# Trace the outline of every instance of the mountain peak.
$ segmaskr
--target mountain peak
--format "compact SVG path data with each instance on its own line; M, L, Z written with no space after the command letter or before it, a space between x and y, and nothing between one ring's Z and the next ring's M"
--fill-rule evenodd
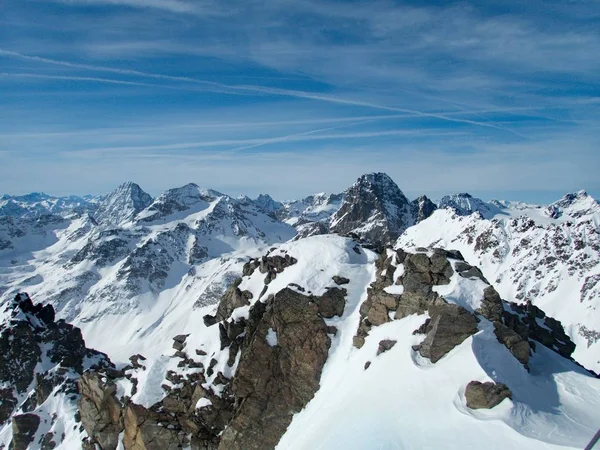
M254 201L260 208L267 212L274 212L283 208L283 203L276 201L268 194L260 194Z
M101 203L95 216L96 221L101 224L115 226L132 220L136 214L148 206L152 203L152 197L148 194L136 183L129 181L118 186L115 190L105 197Z
M224 197L225 195L217 191L201 188L196 183L189 183L180 187L170 189L164 192L142 212L138 215L138 219L145 221L152 221L166 217L177 212L187 211L193 208L197 210L205 209L209 203L220 197Z
M486 219L490 219L496 215L504 213L498 205L491 202L486 202L467 193L459 193L457 194L447 195L442 198L439 203L439 208L450 208L456 211L457 214L463 216L467 216L477 212Z
M576 218L600 212L600 204L584 190L580 190L576 192L566 194L559 200L547 206L545 214L554 219L557 219L563 216L567 216L572 218Z
M414 223L414 219L410 202L392 179L386 173L371 173L362 175L344 194L344 200L339 210L331 218L331 231L343 234L354 233L366 240L383 245L392 243L406 228Z

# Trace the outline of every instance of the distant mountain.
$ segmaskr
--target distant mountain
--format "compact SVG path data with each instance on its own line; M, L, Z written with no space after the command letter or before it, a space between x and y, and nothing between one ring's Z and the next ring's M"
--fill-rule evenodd
M316 194L297 201L278 202L266 193L255 199L231 196L193 184L169 189L154 199L134 183L127 182L103 198L84 198L88 206L40 194L1 198L6 207L0 215L0 448L27 449L82 448L163 450L167 448L268 449L403 447L527 449L582 448L596 431L595 414L600 406L600 380L582 367L600 372L600 205L582 190L548 205L477 199L468 194L446 195L437 205L424 195L410 201L386 173L365 174L341 194Z
M274 211L276 215L279 219L291 225L297 226L313 222L323 222L328 221L333 214L340 208L343 200L343 194L334 194L318 193L306 197L300 200L284 202L281 207Z
M151 196L142 190L139 185L132 182L126 182L101 200L94 214L95 220L102 225L113 226L118 226L132 221L138 213L152 204L153 200Z
M8 216L18 218L34 218L42 215L53 214L62 216L66 216L74 214L79 215L88 212L92 212L97 209L100 198L89 196L81 197L75 196L59 197L55 197L42 193L32 193L26 195L18 196L0 195L0 216Z
M479 213L483 218L490 219L499 214L503 214L503 208L491 202L486 202L467 193L461 193L444 196L439 202L438 207L443 209L446 208L454 209L459 215L465 216L475 213Z

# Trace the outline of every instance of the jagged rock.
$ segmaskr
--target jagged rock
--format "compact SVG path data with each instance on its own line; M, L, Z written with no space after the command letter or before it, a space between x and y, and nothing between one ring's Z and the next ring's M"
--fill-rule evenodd
M220 350L224 350L226 348L231 344L231 340L228 335L227 329L223 323L219 323L219 330L220 346Z
M472 381L466 386L465 395L467 406L472 409L490 409L498 405L506 398L512 399L512 393L506 385L499 383L487 382L483 383L478 381Z
M139 354L135 354L137 355L132 355L129 359L134 369L145 369L145 365L144 367L140 362L141 361L145 361L146 359L143 355Z
M41 450L53 450L56 446L57 444L54 439L54 433L50 432L49 432L44 435L44 436L41 443Z
M370 367L371 363L371 361L367 361L364 366L364 370L366 370Z
M180 352L185 348L185 342L181 343L183 342L174 341L172 348Z
M116 385L111 381L102 377L101 374L94 372L88 372L79 379L78 385L81 396L77 406L81 416L81 421L86 431L91 438L100 445L103 450L113 450L117 448L119 434L123 429L122 405L116 397Z
M380 354L388 351L395 346L397 342L396 340L391 340L387 339L379 342L378 349L376 355L379 356Z
M399 302L393 319L401 319L413 314L423 314L432 305L444 302L437 293L431 292L427 295L416 292L411 292L410 291L403 293L399 298Z
M312 398L319 387L319 380L322 368L327 358L330 343L325 322L319 313L317 304L308 297L286 287L265 303L257 302L251 309L241 357L232 387L237 407L233 419L223 434L219 449L263 449L274 448L290 423L294 413L300 411ZM278 345L272 348L265 339L270 328L277 332Z
M463 261L459 261L455 263L455 269L461 277L466 278L477 278L488 284L489 283L479 268L470 265Z
M37 342L34 330L28 323L23 322L19 322L2 331L0 335L0 380L4 381L15 387L18 392L22 392L30 385L33 380L35 367L40 359L41 351Z
M251 276L258 267L259 267L260 263L257 259L252 259L243 265L242 274L245 278L247 276Z
M455 304L436 304L429 307L430 320L427 326L427 334L423 342L418 346L418 350L421 356L428 358L434 363L440 359L463 341L478 331L476 317L465 309Z
M405 271L401 281L405 291L420 292L427 295L431 290L431 285L442 285L449 284L451 278L454 272L446 256L435 252L430 259L425 253L408 254L404 261L404 265Z
M173 339L175 342L184 343L189 335L190 334L180 334L182 335L178 335L174 337L173 338Z
M315 302L322 317L327 318L332 318L335 316L342 316L345 306L345 297L347 293L346 289L334 288L329 288L321 297L311 297Z
M356 234L359 238L379 246L393 243L403 231L415 222L415 214L414 207L390 177L383 173L374 173L361 176L353 185L344 192L344 199L340 209L331 217L331 232L347 235Z
M14 409L17 404L17 399L13 395L13 389L6 388L4 389L0 389L0 424L4 423L8 419L12 413Z
M215 359L213 357L209 363L209 366L206 372L207 376L211 377L214 372L214 368L217 364L219 362Z
M250 304L249 300L252 299L252 293L248 291L241 291L238 287L242 280L240 277L230 286L222 297L218 306L215 318L216 322L219 322L227 319L236 308L249 305Z
M506 346L513 355L514 355L527 369L530 355L530 346L529 342L516 332L499 322L494 322L494 332L499 342Z
M169 417L162 416L139 405L131 404L126 407L124 416L125 432L123 443L125 448L129 450L173 450L180 449L189 444L186 434L182 431L169 426L168 421ZM163 426L162 419L166 422Z
M396 263L399 264L403 264L407 254L403 249L399 248L396 251Z
M484 297L481 303L481 307L477 312L482 315L490 321L494 322L502 320L504 309L502 301L499 294L492 286L489 286L484 289Z
M546 315L541 309L530 303L521 305L510 303L510 307L517 314L513 314L506 310L503 314L503 320L504 324L515 331L525 339L529 338L541 343L545 346L565 357L570 358L576 347L564 330L560 321ZM543 321L543 325L539 323Z
M423 195L416 199L411 202L414 216L417 223L422 221L428 218L437 208L437 207L427 196Z
M209 327L217 323L216 317L208 314L204 316L203 317L203 321L205 325L205 326Z
M460 261L464 261L464 258L461 252L457 250L450 250L439 248L434 248L432 253L444 256L449 259L454 259Z
M195 353L199 356L204 356L208 354L203 350L199 349L196 349Z
M12 426L13 438L10 447L15 450L26 450L33 441L36 432L40 423L40 418L35 414L23 414L19 415L13 416L12 421Z
M349 279L341 276L336 275L332 277L333 281L338 285L344 285L349 283L350 281Z

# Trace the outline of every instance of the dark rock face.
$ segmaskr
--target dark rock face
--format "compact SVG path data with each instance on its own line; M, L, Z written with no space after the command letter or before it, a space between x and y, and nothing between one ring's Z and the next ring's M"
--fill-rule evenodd
M238 287L242 280L240 277L229 287L221 299L220 303L219 303L216 315L216 321L222 321L229 317L234 310L239 307L245 306L250 304L249 300L252 299L252 294L248 291L241 291Z
M502 320L504 309L503 303L498 293L492 286L488 286L484 291L484 297L481 304L480 310L476 312L482 315L490 321L494 322Z
M115 383L98 373L94 372L83 374L78 383L79 391L81 395L78 405L82 423L88 435L92 438L93 442L98 444L104 450L113 450L117 448L119 434L123 429L122 405L116 398L116 387Z
M460 261L455 264L455 269L461 277L466 278L478 278L484 282L490 284L483 275L483 274L479 268L470 265L464 262Z
M287 287L265 303L256 303L252 309L243 345L242 356L231 388L235 398L235 410L234 417L222 436L219 449L261 449L274 448L290 423L294 413L300 411L312 398L319 387L320 374L327 357L330 344L326 325L319 312L318 306L307 297ZM277 333L277 346L271 347L265 339L270 328Z
M403 231L415 222L413 215L413 206L390 177L383 173L374 173L361 176L352 186L345 191L342 206L331 218L331 232L347 235L355 233L362 239L375 244L384 245L393 243Z
M487 382L483 383L476 381L472 381L466 386L465 395L468 407L472 409L490 409L498 405L506 398L512 399L512 394L506 385L499 383Z
M412 314L422 314L428 310L431 318L416 332L427 335L423 342L415 348L422 356L430 359L434 363L478 330L476 317L465 309L455 304L449 304L431 289L434 285L448 284L454 272L448 258L460 259L462 255L438 249L433 250L431 257L424 253L408 254L400 249L391 257L381 257L377 264L377 280L369 287L367 300L360 306L361 320L353 344L359 348L364 344L364 340L372 326L377 326L389 321L391 312L395 311L393 319L401 319ZM394 262L404 264L404 273L398 280L404 287L403 295L393 295L384 291L385 287L390 286L393 282Z
M41 356L41 351L35 337L35 329L25 322L19 322L12 327L4 330L0 336L0 379L5 380L11 385L15 387L18 392L24 391L30 384L33 380L34 374L34 370Z
M378 349L376 355L379 356L380 354L388 351L395 346L397 342L396 340L391 340L387 339L379 342Z
M412 314L422 314L432 305L446 302L431 290L434 285L448 284L453 273L452 267L444 253L434 252L431 258L424 253L408 254L399 248L395 254L389 257L382 256L377 264L377 280L369 286L367 299L360 307L361 319L357 333L354 339L354 345L359 348L364 344L364 340L372 326L377 326L390 321L390 313L394 312L394 319L400 319ZM384 289L394 283L394 275L396 268L393 263L404 264L404 275L397 281L405 287L402 295L389 294Z
M40 417L34 414L25 414L21 415L13 416L12 421L13 438L11 444L11 448L15 450L26 450L33 440L40 423Z
M310 297L317 305L319 313L323 318L332 318L335 316L340 316L343 314L345 306L345 297L347 293L346 289L334 288L329 288L321 297Z
M266 274L265 280L265 284L269 284L272 280L276 278L277 274L282 272L286 268L297 263L296 259L287 254L283 256L279 255L269 256L264 256L259 259L252 259L243 266L243 276L251 276L257 268L261 273Z
M546 315L541 309L530 303L524 305L520 305L513 303L507 303L511 311L507 309L503 314L503 320L505 324L525 338L533 339L538 342L565 357L570 359L576 347L564 330L560 321Z
M518 334L518 333L499 322L494 322L494 332L499 342L505 345L512 354L527 368L529 360L531 347L527 339Z
M335 284L340 285L344 285L349 283L350 281L349 279L341 276L336 275L332 277L332 278Z
M413 217L414 215L416 223L420 222L430 217L437 208L437 207L427 196L423 195L412 201Z
M18 395L26 394L28 389L33 389L21 406L23 410L28 411L45 402L55 388L59 387L59 392L70 394L76 392L75 380L83 372L85 360L93 357L98 360L98 366L109 366L110 362L104 354L86 348L80 330L62 320L54 322L55 316L54 309L49 305L34 304L28 294L19 294L4 306L10 320L0 325L0 382L12 387L0 390L0 424L5 422L19 406ZM56 365L47 371L35 373L35 368L42 358Z
M421 356L429 358L434 363L437 361L470 336L474 334L478 331L476 317L460 306L453 304L440 304L429 307L430 318L426 326L426 336L423 342L418 346L418 350Z

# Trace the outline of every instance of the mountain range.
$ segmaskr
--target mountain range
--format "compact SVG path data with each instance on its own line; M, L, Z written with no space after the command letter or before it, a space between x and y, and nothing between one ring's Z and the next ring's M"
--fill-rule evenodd
M54 197L41 193L0 197L0 345L4 360L0 360L0 447L24 448L176 449L329 448L582 448L599 426L593 420L600 402L600 315L600 204L584 191L570 193L548 205L482 200L462 192L433 201L424 195L410 201L386 173L365 174L341 194L318 193L297 201L276 201L269 195L233 197L192 184L168 190L155 198L130 181L106 196Z

